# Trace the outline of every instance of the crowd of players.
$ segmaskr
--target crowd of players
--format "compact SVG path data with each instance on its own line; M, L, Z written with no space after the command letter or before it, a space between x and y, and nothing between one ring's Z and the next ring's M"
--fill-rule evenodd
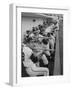
M40 23L38 26L34 27L32 27L32 30L26 30L26 33L24 35L24 39L22 45L22 62L26 72L28 75L29 76L44 76L53 75L54 61L55 54L56 38L56 34L59 29L59 24L58 20L54 20L53 18L48 18L50 19L46 19L45 22L44 20L42 26Z

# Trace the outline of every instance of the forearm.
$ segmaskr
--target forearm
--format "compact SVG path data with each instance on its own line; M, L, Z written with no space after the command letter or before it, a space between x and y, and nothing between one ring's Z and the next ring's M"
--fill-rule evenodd
M46 49L43 51L54 51L54 49Z

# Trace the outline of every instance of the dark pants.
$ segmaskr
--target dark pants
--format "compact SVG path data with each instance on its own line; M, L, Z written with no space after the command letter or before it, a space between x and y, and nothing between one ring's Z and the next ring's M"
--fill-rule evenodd
M54 52L50 55L52 56L46 56L48 60L48 64L46 65L45 66L42 60L40 60L40 67L45 67L49 69L49 76L52 76L54 71L54 61L55 53Z

